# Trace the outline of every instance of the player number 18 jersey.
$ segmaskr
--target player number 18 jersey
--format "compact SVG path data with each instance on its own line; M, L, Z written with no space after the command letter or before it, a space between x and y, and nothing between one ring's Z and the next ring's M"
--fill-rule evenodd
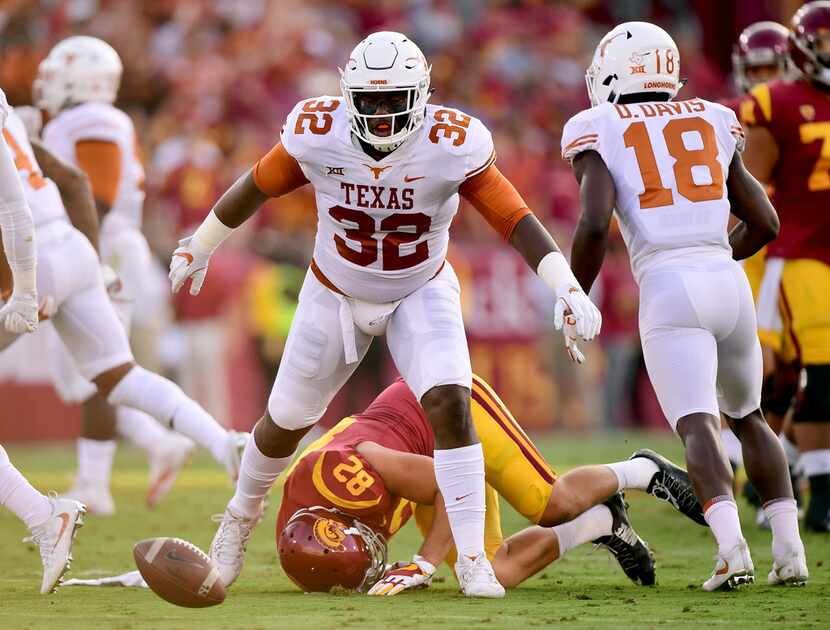
M570 161L581 152L591 150L598 152L613 177L617 202L616 212L630 256L633 273L639 282L647 270L657 265L682 258L684 264L705 258L730 256L731 252L727 237L727 224L730 212L726 183L730 163L736 150L743 150L743 133L734 113L726 107L699 98L684 101L643 103L623 105L606 103L579 113L567 122L562 137L562 155Z

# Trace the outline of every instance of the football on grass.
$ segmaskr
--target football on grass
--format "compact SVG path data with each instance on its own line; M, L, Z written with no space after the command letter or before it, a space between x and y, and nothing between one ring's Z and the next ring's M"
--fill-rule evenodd
M188 542L178 538L159 537L140 541L134 545L133 554L137 567L149 587L162 599L179 606L195 608L212 606L223 602L226 595L225 588L214 562L200 549Z

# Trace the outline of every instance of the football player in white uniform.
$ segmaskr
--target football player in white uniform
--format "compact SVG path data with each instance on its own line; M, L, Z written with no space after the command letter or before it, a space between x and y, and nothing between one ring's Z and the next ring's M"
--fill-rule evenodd
M434 471L445 502L459 559L455 569L466 596L499 597L505 594L484 554L484 465L481 447L470 419L471 366L461 314L459 283L446 257L450 225L462 194L510 242L557 295L555 314L559 328L567 314L574 333L591 340L599 331L601 316L579 286L555 242L494 164L495 152L490 133L480 121L453 108L427 104L430 94L430 69L420 49L401 33L377 32L356 45L342 71L342 96L325 96L301 101L288 116L279 143L225 193L193 236L183 240L172 258L170 278L175 292L191 277L190 292L199 293L212 251L266 200L311 182L316 192L318 227L313 256L266 411L243 455L240 478L210 550L227 587L241 571L247 539L261 515L263 499L294 453L299 441L320 418L333 397L355 370L374 337L384 334L397 368L422 405L435 431Z
M135 129L129 117L113 106L120 83L122 66L119 56L106 42L92 37L76 36L59 42L41 63L34 85L34 98L36 106L49 114L50 120L42 131L43 144L60 159L82 170L88 176L101 220L99 240L101 261L118 275L110 296L120 320L129 335L134 306L142 294L142 286L151 262L151 252L141 231L144 173L138 154ZM95 387L79 374L68 352L54 331L50 331L52 373L57 391L68 404L83 403L82 435L78 441L78 469L74 486L65 494L84 502L93 514L113 514L114 508L109 483L116 443L114 437L116 431L147 452L150 462L150 481L146 498L148 506L153 507L167 494L193 449L192 441L169 430L141 411L123 405L113 409ZM40 111L35 109L37 119L27 126L30 133L38 131Z
M807 568L784 450L759 411L762 369L752 296L746 276L736 261L750 256L778 234L778 218L763 189L745 169L742 162L743 132L733 112L721 105L695 98L683 101L672 100L680 88L678 50L670 35L650 23L632 22L617 26L601 40L585 78L593 107L573 116L565 126L562 139L562 156L571 162L580 185L582 213L574 238L572 266L583 287L590 288L602 264L610 219L615 209L640 289L639 325L646 365L664 414L685 444L688 470L719 548L715 572L703 585L704 590L728 589L754 581L754 568L741 530L732 490L732 472L720 442L720 413L724 414L741 442L747 473L764 500L773 533L773 569L768 582L806 584ZM727 234L730 209L742 222Z
M77 368L111 404L129 406L149 414L159 422L189 437L212 453L215 459L225 467L232 479L238 476L240 436L223 428L195 402L188 398L174 383L137 365L134 361L127 337L107 293L97 251L90 240L71 223L57 186L42 173L22 120L10 110L3 133L12 154L27 202L32 211L37 239L37 290L48 307L48 315L62 341L70 352ZM88 191L86 203L74 203L68 206L75 220L89 231L92 241L97 242L95 207ZM49 159L51 168L76 175L82 182L86 177L71 166L63 163L41 147L40 151ZM17 330L0 330L0 352L20 337ZM7 278L2 278L5 290L13 283ZM80 213L88 214L79 219L74 216Z
M16 335L34 331L38 324L38 302L36 282L36 250L33 217L26 201L17 170L6 140L5 125L9 109L4 93L0 90L0 127L3 131L0 141L0 222L5 260L14 284L14 289L8 301L0 310L0 327L7 332ZM54 590L69 567L73 540L77 529L81 525L85 508L81 503L68 499L50 498L37 491L12 464L5 449L0 445L0 503L20 518L31 531L33 541L38 545L43 566L41 593L48 593Z

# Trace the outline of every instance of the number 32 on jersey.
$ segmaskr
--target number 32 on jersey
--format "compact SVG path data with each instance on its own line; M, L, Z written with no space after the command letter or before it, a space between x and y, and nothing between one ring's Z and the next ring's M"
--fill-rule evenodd
M626 147L633 149L644 185L644 191L639 195L640 207L646 209L673 205L676 192L692 203L722 199L724 188L724 173L718 159L718 150L714 127L702 117L671 119L662 130L662 137L669 155L674 159L673 170L676 186L675 190L665 187L655 156L651 138L644 122L634 122L627 127L623 135ZM695 166L705 167L710 175L711 183L699 184L694 181L693 170ZM687 149L682 136L690 132L699 135L702 146L697 149Z

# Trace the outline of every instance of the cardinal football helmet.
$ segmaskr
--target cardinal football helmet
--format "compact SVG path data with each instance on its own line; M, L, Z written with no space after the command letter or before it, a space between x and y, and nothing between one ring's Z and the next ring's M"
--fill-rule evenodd
M123 68L119 55L109 44L97 38L85 36L73 36L56 44L38 67L38 73L33 85L33 98L36 106L48 112L53 116L67 106L92 101L111 103L115 101L120 84Z
M808 78L830 87L830 0L818 0L804 5L795 14L792 19L789 43L790 55L795 66Z
M778 70L778 77L786 76L791 67L788 49L789 30L782 25L771 21L762 21L750 25L742 31L733 50L732 59L735 81L739 90L746 93L753 87L754 83L747 75L747 69L758 66L776 66Z
M586 83L590 99L593 106L606 102L616 103L620 96L639 93L668 94L669 99L673 98L682 86L679 76L679 64L680 58L677 46L669 34L658 26L645 22L628 22L619 25L604 36L595 50L592 62L586 73Z
M335 585L351 590L366 591L384 575L387 553L386 544L384 538L357 519L341 511L317 506L299 510L291 516L282 531L277 533L278 553L283 570L294 583L306 592L329 592Z
M419 47L401 33L384 31L370 34L354 48L344 68L340 69L341 77L341 88L353 133L360 139L381 151L388 152L399 146L405 139L417 131L423 125L426 104L430 94L430 67ZM392 116L388 114L361 114L355 99L361 92L406 92L406 107ZM371 132L368 123L369 119L394 118L391 135L381 137Z

